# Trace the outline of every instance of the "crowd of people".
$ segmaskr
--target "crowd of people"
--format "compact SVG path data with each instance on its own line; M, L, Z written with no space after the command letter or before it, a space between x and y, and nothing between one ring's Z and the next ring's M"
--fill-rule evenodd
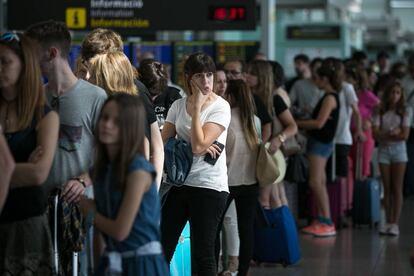
M355 178L355 167L360 166L360 178L373 176L372 155L377 144L378 160L384 192L385 221L379 227L380 234L398 236L403 193L414 193L414 174L406 170L407 163L414 162L414 139L412 111L414 107L414 57L410 58L407 65L399 62L390 67L387 53L379 52L376 63L370 64L364 52L356 52L351 59L342 60L334 57L309 59L305 54L298 54L294 60L297 76L286 82L283 68L278 62L264 60L263 55L247 63L240 59L233 59L219 65L205 53L193 53L183 60L184 95L175 87L169 84L169 73L166 66L154 59L141 60L139 68L135 68L124 53L122 37L110 29L95 29L85 36L75 70L71 69L68 58L72 37L63 22L47 21L30 26L23 32L8 32L1 35L0 43L0 275L53 275L67 266L55 263L48 205L49 195L58 192L61 201L78 211L86 229L93 227L95 237L86 236L85 244L93 243L94 275L168 275L170 262L185 224L190 221L192 269L197 275L217 275L219 264L223 260L221 275L248 275L254 249L254 236L257 208L274 209L289 205L283 178L270 185L260 185L255 171L260 144L267 144L269 155L282 154L287 161L293 154L306 155L309 164L307 183L318 215L301 231L317 238L336 235L337 230L331 214L327 184L332 179ZM169 184L164 169L164 145L174 138L183 141L191 148L192 162L182 185ZM89 255L85 251L80 254L80 274L87 275L90 268ZM288 144L300 136L306 141L295 153L288 151Z

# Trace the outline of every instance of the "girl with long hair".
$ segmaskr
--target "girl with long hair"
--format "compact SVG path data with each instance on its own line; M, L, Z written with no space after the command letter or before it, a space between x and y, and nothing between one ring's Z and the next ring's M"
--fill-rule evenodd
M0 61L1 65L0 84L0 122L10 150L16 162L16 166L11 180L9 193L0 216L0 274L11 275L52 275L52 247L46 211L47 199L42 185L46 180L53 162L58 137L59 121L58 115L47 106L42 83L40 68L35 45L31 40L21 33L4 33L0 39Z
M290 103L288 97L282 93L278 93L274 88L274 83L272 67L269 62L261 60L255 60L248 64L246 81L252 92L259 96L265 105L268 112L272 114L273 120L278 119L283 127L281 133L273 133L269 140L270 144L269 151L272 155L279 149L285 140L293 136L297 133L297 127L292 115L289 110L288 106ZM260 194L259 198L261 205L265 208L275 208L280 207L283 205L288 205L283 184L279 183L274 183L276 184L260 188Z
M227 90L227 99L231 107L231 120L228 131L226 152L227 156L227 161L230 195L227 201L227 207L234 198L237 212L238 231L240 239L240 249L239 256L238 275L247 275L253 252L254 226L254 222L256 210L255 208L259 191L256 176L255 168L257 160L259 137L256 125L260 127L260 121L255 115L255 109L253 99L249 88L243 80L229 80ZM229 271L227 271L233 273L236 271Z
M216 237L221 219L223 215L228 195L228 182L226 160L226 151L221 149L226 145L227 131L231 117L230 106L224 99L213 92L214 76L216 69L214 62L210 57L202 53L196 53L189 56L184 65L184 75L187 97L174 102L169 111L162 133L164 143L173 136L184 140L191 145L193 156L193 162L189 173L183 185L179 187L174 186L169 191L162 209L161 229L163 234L162 241L167 260L170 262L177 244L178 238L188 219L191 227L193 247L192 253L198 275L216 275L217 271L215 252Z
M94 275L103 275L107 272L117 272L123 275L168 275L168 268L163 255L160 240L159 222L160 218L160 207L155 180L156 176L155 168L144 158L144 138L145 110L141 99L137 97L123 93L118 93L109 97L103 107L98 121L96 133L96 154L94 172L94 185L95 201L82 196L80 204L83 215L87 218L87 222L92 223L99 234L104 238L106 246L105 254L96 253L100 258ZM115 260L122 260L117 267Z
M302 229L304 233L310 234L316 237L336 236L336 230L331 218L328 193L327 193L325 168L328 159L331 155L333 151L334 143L333 144L339 117L339 99L338 94L342 87L342 79L340 76L341 65L331 59L325 59L318 71L318 77L315 84L326 93L319 101L312 114L312 119L308 120L297 120L298 127L308 130L307 153L309 164L309 185L314 196L319 213L319 219L314 221L312 224Z
M349 83L353 85L358 97L358 108L361 115L362 123L362 128L364 132L365 141L354 141L354 142L351 148L350 154L355 168L357 158L362 158L361 163L361 177L368 177L371 173L371 160L375 145L375 143L372 132L372 116L376 108L380 101L378 97L372 92L367 73L365 69L353 64L349 64L346 69L346 72ZM351 128L354 135L357 131L355 122L352 121ZM357 156L358 153L361 156Z
M403 183L407 160L406 140L408 139L412 114L405 104L405 98L402 86L398 81L393 81L386 87L382 96L379 111L374 117L373 128L374 137L379 144L378 157L382 181L384 188L384 203L386 218L385 223L380 226L379 233L397 236L399 235L399 230L398 223L401 211L403 200Z

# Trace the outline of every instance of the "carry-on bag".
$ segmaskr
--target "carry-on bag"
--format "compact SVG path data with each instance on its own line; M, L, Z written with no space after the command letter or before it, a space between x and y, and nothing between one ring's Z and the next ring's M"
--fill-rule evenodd
M83 250L85 238L85 233L83 227L82 217L78 208L62 201L60 196L61 190L56 189L52 194L49 199L48 212L49 210L49 224L52 236L53 256L53 270L55 275L68 275L77 276L79 272L79 252Z
M283 206L275 209L264 209L260 207L263 223L259 222L260 218L255 225L254 252L252 259L259 263L276 263L285 266L297 263L301 257L300 249L296 225L292 214L287 206Z
M357 147L356 174L356 178L354 186L353 199L352 217L354 226L364 225L368 225L371 227L375 227L379 223L380 219L380 213L381 209L380 200L380 188L379 184L377 180L373 178L362 179L362 152L360 148L361 146L359 143Z
M190 230L190 226L188 221L182 232L179 238L178 244L170 264L170 276L192 276L191 267L191 253Z

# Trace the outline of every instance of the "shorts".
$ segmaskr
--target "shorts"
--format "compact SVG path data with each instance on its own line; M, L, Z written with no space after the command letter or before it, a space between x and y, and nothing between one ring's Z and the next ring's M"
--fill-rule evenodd
M324 143L320 142L313 138L309 137L307 143L307 154L310 155L316 155L324 158L327 159L331 156L333 149L333 143Z
M405 142L398 142L400 143L396 143L385 145L381 145L379 146L378 155L378 162L381 164L402 163L404 163L408 161L408 157L407 153L406 144Z

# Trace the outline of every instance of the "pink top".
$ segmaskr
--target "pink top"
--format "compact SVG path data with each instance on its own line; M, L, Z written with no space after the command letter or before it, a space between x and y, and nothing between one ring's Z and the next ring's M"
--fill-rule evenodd
M362 121L370 120L372 116L375 106L379 104L380 100L372 91L368 90L363 90L365 91L360 92L358 96L358 107L361 115ZM354 128L356 127L355 122L352 122L352 129L356 129Z

